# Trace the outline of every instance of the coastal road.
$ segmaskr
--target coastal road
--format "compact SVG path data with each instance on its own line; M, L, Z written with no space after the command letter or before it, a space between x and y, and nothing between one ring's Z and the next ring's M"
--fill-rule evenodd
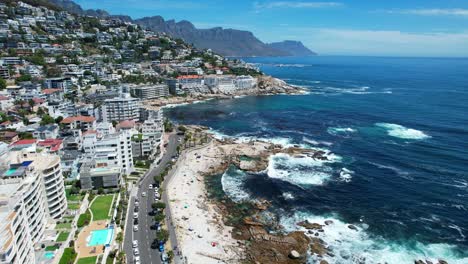
M132 240L138 240L138 247L140 255L140 262L143 264L160 264L161 262L160 254L158 249L152 249L151 245L155 238L156 232L149 227L154 224L153 217L148 214L152 210L151 205L154 201L154 190L147 187L154 182L153 177L163 172L166 167L176 153L179 139L183 140L183 136L172 134L169 138L166 149L159 165L150 168L150 169L139 182L137 186L137 191L132 192L130 201L125 233L124 248L127 258L127 263L134 263L134 258L132 244ZM136 196L139 200L138 225L139 229L137 232L133 232L133 215ZM175 236L173 228L169 225L167 230ZM177 245L175 239L174 242L171 234L171 240L172 246ZM146 192L146 197L142 197L142 192ZM167 199L163 197L163 201L167 203ZM169 215L168 211L165 215Z

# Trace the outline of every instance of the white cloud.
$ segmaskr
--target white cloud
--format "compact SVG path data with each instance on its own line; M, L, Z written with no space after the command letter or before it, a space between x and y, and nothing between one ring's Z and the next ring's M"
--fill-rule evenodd
M257 9L262 9L283 8L319 8L334 7L338 7L343 6L343 4L338 2L308 2L302 1L304 2L279 1L275 1L277 2L268 2L264 3L254 2L254 7Z
M464 16L468 17L468 9L462 9L458 8L452 9L444 9L437 8L433 9L417 9L395 10L391 10L387 11L387 13L408 14L416 15L429 16Z
M289 28L288 34L298 36L297 39L302 40L304 44L320 54L351 55L372 55L395 56L468 56L468 32L448 33L450 32L428 33L419 33L385 30L367 30L324 28ZM274 35L279 33L271 32Z

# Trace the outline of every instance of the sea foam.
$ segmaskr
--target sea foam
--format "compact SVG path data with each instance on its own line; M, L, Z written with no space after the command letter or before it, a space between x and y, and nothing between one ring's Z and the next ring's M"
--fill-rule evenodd
M327 130L328 133L332 135L339 136L346 136L353 133L357 132L357 130L353 128L349 127L329 127Z
M323 257L329 264L348 263L367 263L412 264L416 260L429 260L434 263L438 263L438 259L443 259L449 263L460 264L468 263L468 258L457 255L455 246L447 244L425 244L415 241L408 241L402 244L379 237L370 235L368 231L368 226L364 223L354 224L357 230L350 229L348 224L342 221L333 214L329 217L319 216L304 212L297 212L292 216L288 217L284 216L280 219L280 223L288 231L293 231L297 230L308 231L296 223L307 220L311 223L317 223L323 225L324 232L316 232L317 236L313 236L321 239L332 254L327 255ZM311 257L311 263L318 263L319 258L315 255ZM325 220L331 220L334 222L325 226Z
M330 153L327 161L317 160L311 157L296 157L281 153L270 156L267 172L267 175L271 178L279 179L298 186L317 185L323 185L326 181L332 177L333 169L325 164L340 160L340 157Z
M231 167L222 175L221 181L223 190L229 198L235 202L238 202L250 199L250 195L245 191L243 187L244 181L246 179L247 175L244 171Z
M378 127L385 129L388 135L394 137L404 139L409 139L420 140L430 138L430 136L421 131L414 129L408 128L401 125L389 123L376 123L375 125Z

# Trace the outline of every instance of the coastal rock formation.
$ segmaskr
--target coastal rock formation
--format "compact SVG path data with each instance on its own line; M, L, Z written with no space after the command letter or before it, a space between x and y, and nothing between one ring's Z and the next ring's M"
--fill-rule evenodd
M289 255L290 258L293 259L297 259L301 258L301 257L300 253L295 250L292 250Z
M306 228L307 229L322 230L323 225L316 223L310 223L310 222L306 220L307 221L300 222L296 224L299 226L301 226Z
M285 81L269 76L259 76L258 79L258 93L261 94L301 94L305 92L306 91L302 88L295 86L290 85L285 82Z

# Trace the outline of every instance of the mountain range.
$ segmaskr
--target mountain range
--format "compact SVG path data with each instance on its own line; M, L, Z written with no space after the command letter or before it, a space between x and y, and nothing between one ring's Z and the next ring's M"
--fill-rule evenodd
M267 44L258 39L252 32L248 31L232 29L225 29L220 27L216 27L208 29L197 29L191 22L184 20L177 22L173 20L165 20L160 16L145 17L138 19L132 19L131 17L123 15L110 15L107 11L99 9L95 10L91 9L86 10L71 0L48 0L53 4L71 13L82 15L101 17L115 17L127 21L131 21L145 28L158 32L163 32L175 38L180 38L198 48L205 49L210 49L224 56L250 57L253 56L310 56L317 55L305 46L299 41L286 41Z

